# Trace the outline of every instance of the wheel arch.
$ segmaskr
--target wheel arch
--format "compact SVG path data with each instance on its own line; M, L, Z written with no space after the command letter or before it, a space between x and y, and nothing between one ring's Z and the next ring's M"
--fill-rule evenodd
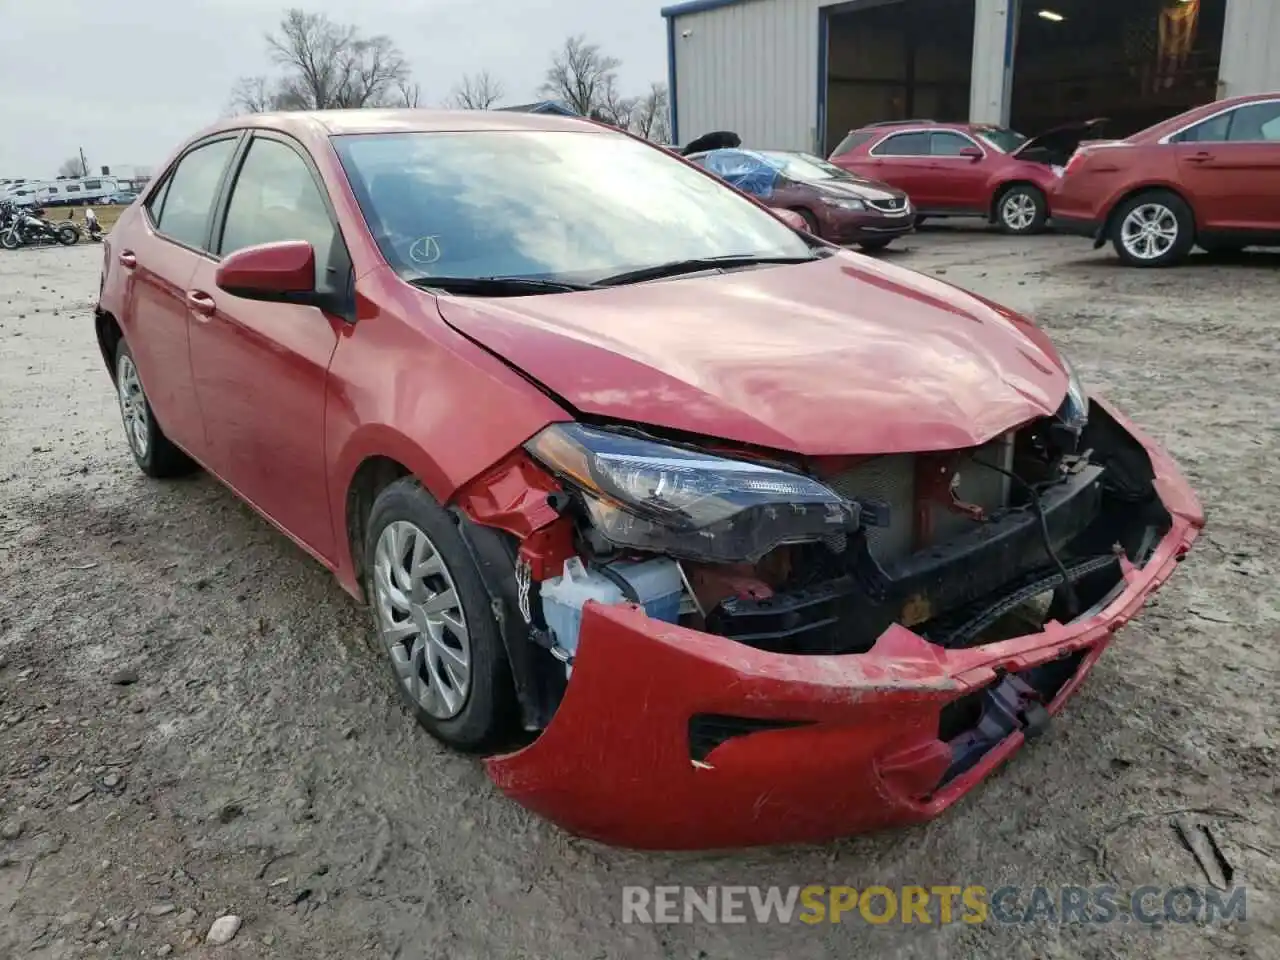
M113 314L100 309L95 312L95 332L100 351L109 374L114 383L116 374L115 367L115 358L119 343L123 338L123 331Z
M994 224L999 222L999 206L1005 195L1010 189L1020 186L1032 187L1044 197L1047 212L1049 208L1048 201L1049 197L1048 193L1041 185L1026 177L1014 177L999 181L993 191L988 212L989 222Z
M394 482L412 474L410 469L392 457L376 454L367 457L358 464L346 488L344 499L345 522L343 527L350 556L352 576L358 588L363 590L364 564L364 551L363 546L367 533L368 520L374 503L380 493Z

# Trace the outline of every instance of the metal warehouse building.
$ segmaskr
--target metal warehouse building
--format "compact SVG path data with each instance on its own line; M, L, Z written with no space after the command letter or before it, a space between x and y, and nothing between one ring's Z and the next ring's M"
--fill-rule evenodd
M881 120L916 118L1003 123L1032 134L1058 123L1107 116L1107 135L1124 135L1191 106L1225 96L1280 90L1280 53L1280 0L692 0L662 9L667 25L673 142L681 143L712 130L735 130L748 145L829 153L852 127Z

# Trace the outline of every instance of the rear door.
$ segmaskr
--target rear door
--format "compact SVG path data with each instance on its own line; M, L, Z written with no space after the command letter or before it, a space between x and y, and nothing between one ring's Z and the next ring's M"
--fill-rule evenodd
M335 555L335 539L328 502L324 423L327 370L346 320L309 305L263 302L236 297L215 286L216 261L208 258L197 265L186 292L191 309L191 353L195 384L205 415L212 468L241 495L321 558L331 563ZM321 179L303 147L283 135L255 131L238 165L221 225L215 226L216 251L219 258L250 246L286 240L307 240L316 252L317 290L348 291L351 279L350 260Z
M929 171L927 175L929 196L934 197L929 207L949 212L986 214L989 204L987 192L990 170L990 150L966 135L954 130L934 130L929 133L930 156ZM961 151L967 148L981 150L982 157L961 156Z
M868 153L869 164L858 166L857 172L889 184L906 192L918 210L937 209L937 195L935 186L930 183L930 144L928 131L915 130L892 133L875 144Z
M1247 104L1211 117L1170 137L1170 145L1176 154L1179 179L1195 210L1198 230L1231 232L1235 231L1280 233L1280 99Z
M169 438L202 461L206 456L202 418L192 381L186 292L197 264L208 257L208 236L215 203L240 136L238 131L195 144L182 155L144 205L144 228L133 231L112 251L118 261L111 267L128 273L123 326L148 398L156 418Z

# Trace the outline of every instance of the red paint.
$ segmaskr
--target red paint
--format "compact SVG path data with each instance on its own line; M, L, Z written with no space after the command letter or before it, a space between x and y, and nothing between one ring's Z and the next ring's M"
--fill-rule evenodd
M303 241L283 241L243 249L231 254L222 260L214 274L217 288L237 295L302 293L315 290L315 253L310 243Z
M953 805L1021 746L1024 738L1016 732L988 753L976 767L932 793L948 762L937 736L939 711L948 702L993 682L997 670L1018 671L1087 649L1081 668L1048 706L1055 715L1079 687L1112 637L1166 579L1200 532L1204 518L1194 495L1163 452L1144 440L1156 472L1162 501L1175 518L1172 528L1122 594L1092 619L1069 625L1050 623L1041 633L965 650L943 650L899 626L891 627L867 654L832 657L769 654L724 639L651 621L634 608L587 605L574 671L566 696L548 729L529 748L487 761L490 773L503 792L573 832L608 843L641 848L699 849L796 842L819 842L871 829L931 820ZM812 725L736 737L712 751L701 768L690 760L686 729L691 715L701 712L807 721Z
M1243 106L1280 100L1280 93L1221 99L1190 110L1123 140L1083 144L1071 161L1051 201L1055 213L1087 233L1102 228L1118 205L1140 189L1167 189L1179 195L1193 210L1198 239L1231 243L1273 243L1280 239L1280 142L1246 128L1258 125L1245 114L1228 141L1227 117ZM1224 114L1212 139L1162 143L1163 139L1218 114ZM1280 125L1273 118L1267 125L1268 131Z
M1010 183L1030 183L1047 196L1052 193L1058 178L1050 163L1029 159L1047 145L1063 163L1091 125L1081 124L1055 129L1030 140L1009 154L980 137L986 126L981 124L905 121L875 127L871 136L853 148L831 157L830 162L851 172L885 182L907 193L919 214L934 216L968 216L993 217L996 199ZM945 135L949 144L958 143L950 135L962 136L970 145L961 153L908 156L882 155L893 150L893 137L908 133L931 134L935 132Z

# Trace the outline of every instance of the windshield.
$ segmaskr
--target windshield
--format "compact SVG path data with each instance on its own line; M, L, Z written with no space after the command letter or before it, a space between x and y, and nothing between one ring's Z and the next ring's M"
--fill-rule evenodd
M1028 138L1024 135L1008 128L1002 127L982 127L975 130L978 136L987 144L1000 152L1008 154L1013 152L1027 142Z
M835 179L849 179L848 172L815 156L802 153L782 153L765 151L760 154L789 179L800 182L811 182Z
M406 279L507 277L590 281L674 261L723 257L801 258L813 255L810 246L799 235L735 191L663 151L621 135L593 132L487 131L334 136L335 146L370 228L384 256Z

